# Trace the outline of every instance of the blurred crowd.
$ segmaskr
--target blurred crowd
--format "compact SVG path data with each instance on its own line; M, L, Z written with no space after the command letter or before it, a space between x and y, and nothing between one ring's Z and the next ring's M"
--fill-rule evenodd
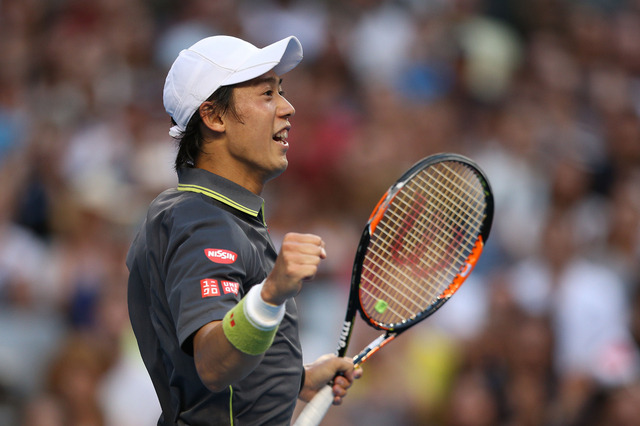
M326 239L328 257L317 277L299 295L305 360L334 350L345 306L354 252L363 226L379 196L411 163L436 152L457 152L473 158L487 172L495 193L496 209L492 233L478 267L459 292L441 311L372 357L343 405L329 410L326 425L561 426L640 425L640 0L241 0L0 0L0 399L0 424L31 426L154 426L160 410L130 329L126 305L126 251L148 204L160 191L177 184L173 164L175 151L161 97L165 74L179 51L201 38L217 34L235 35L262 46L291 34L300 38L306 58L284 81L286 96L297 109L290 138L289 169L265 189L267 220L276 244L287 231L314 232ZM377 333L359 324L350 345L355 353Z

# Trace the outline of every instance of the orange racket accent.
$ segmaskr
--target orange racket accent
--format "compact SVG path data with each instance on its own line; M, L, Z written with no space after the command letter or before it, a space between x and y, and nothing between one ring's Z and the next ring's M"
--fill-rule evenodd
M383 347L396 338L396 335L389 335L387 336L382 336L377 340L372 343L367 349L369 349L366 354L360 357L358 361L354 361L354 368L358 368L362 364L371 356Z
M481 236L479 236L473 248L471 253L466 261L464 266L458 275L454 278L452 282L448 287L442 294L439 298L448 298L452 296L460 287L474 268L483 250L484 244Z
M381 207L387 197L389 192L387 191L381 198L373 210L369 218L369 231L372 235L374 231L384 214L385 209Z

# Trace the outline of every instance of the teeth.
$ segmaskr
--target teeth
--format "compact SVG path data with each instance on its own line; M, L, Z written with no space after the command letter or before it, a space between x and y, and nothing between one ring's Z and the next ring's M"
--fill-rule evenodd
M287 130L283 130L275 135L274 138L274 139L281 140L286 140L288 136L288 132Z

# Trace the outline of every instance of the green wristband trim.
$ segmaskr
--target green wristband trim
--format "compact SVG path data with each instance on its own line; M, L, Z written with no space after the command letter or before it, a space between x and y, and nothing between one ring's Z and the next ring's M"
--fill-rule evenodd
M247 317L244 309L245 299L243 298L235 307L228 311L222 321L224 334L233 346L242 352L251 355L258 355L264 353L272 344L278 328L277 326L270 330L265 330L255 327Z

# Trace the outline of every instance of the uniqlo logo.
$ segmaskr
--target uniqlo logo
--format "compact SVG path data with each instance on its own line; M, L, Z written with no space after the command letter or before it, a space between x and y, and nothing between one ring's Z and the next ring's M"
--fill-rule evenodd
M220 296L220 290L218 286L217 280L211 279L204 279L200 281L201 285L201 294L203 298L207 297Z
M229 294L231 293L237 295L239 290L239 285L237 282L229 281L221 281L221 283L224 294Z

